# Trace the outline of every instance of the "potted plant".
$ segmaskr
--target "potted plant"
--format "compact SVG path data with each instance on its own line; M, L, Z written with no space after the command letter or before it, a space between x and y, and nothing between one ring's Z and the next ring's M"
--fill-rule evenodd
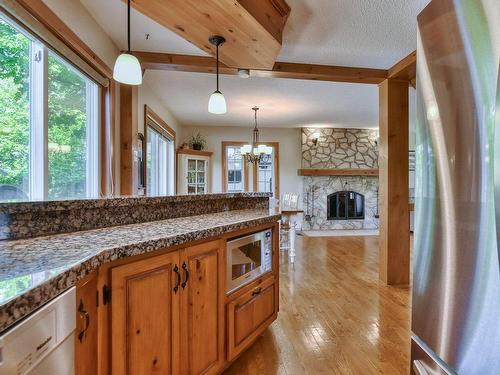
M200 132L199 132L195 135L193 135L189 138L188 143L190 147L194 150L199 150L197 151L203 150L206 146L206 139L202 136Z

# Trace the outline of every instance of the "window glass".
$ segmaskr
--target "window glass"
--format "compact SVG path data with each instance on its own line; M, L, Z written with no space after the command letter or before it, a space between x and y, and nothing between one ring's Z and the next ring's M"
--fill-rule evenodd
M266 155L262 157L258 165L257 176L257 186L258 192L267 192L274 193L274 149L272 155Z
M244 161L239 146L230 146L226 148L227 156L226 154L227 166L227 192L240 192L244 191L243 171L243 167Z
M0 201L24 201L29 199L29 149L30 127L29 92L30 62L30 39L0 18Z
M158 196L174 194L174 169L173 165L174 155L174 146L173 141L157 131L152 127L148 126L147 135L147 191L149 195Z
M87 124L91 115L87 110L91 103L87 103L87 100L97 100L90 92L95 84L90 82L69 65L56 56L50 53L48 57L48 185L48 199L83 198L92 195L87 193L87 141L91 141L87 136Z

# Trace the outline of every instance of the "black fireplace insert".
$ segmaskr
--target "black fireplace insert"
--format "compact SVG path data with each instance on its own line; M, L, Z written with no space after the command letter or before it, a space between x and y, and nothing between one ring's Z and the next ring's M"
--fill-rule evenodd
M365 218L364 205L364 195L353 191L344 191L339 191L327 196L327 220L356 220Z

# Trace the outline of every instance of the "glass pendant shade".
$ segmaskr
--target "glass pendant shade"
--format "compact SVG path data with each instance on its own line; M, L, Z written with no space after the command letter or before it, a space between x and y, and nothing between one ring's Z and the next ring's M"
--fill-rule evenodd
M267 146L265 145L260 144L262 145L258 145L258 153L261 154L265 154L266 152Z
M243 146L242 146L240 151L242 155L250 154L252 151L252 145L248 144Z
M209 99L208 106L208 111L213 114L225 114L227 111L226 101L223 95L220 91L216 90L210 97Z
M117 59L114 66L113 75L114 80L121 83L131 85L138 85L142 84L142 71L141 66L138 59L134 56L128 53L122 53Z

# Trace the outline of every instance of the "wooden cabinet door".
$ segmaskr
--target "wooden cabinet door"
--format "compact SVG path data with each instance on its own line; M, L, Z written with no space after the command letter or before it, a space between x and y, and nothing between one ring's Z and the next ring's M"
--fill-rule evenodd
M235 293L241 293L238 297L231 301L227 305L228 345L228 360L230 361L237 357L241 352L254 342L255 338L263 332L277 317L276 285L274 277L270 276L258 284L254 284L250 285L243 290Z
M180 282L179 251L166 254L130 263L111 269L111 325L112 375L179 374L179 308Z
M181 250L181 269L183 273L183 280L181 287L181 374L187 375L210 374L217 374L222 369L225 360L224 351L224 344L225 314L224 310L225 294L225 243L220 240L216 240Z
M76 321L77 326L75 336L75 375L93 375L97 374L97 325L98 321L97 316L97 271L82 280L77 284L76 291L77 314Z

